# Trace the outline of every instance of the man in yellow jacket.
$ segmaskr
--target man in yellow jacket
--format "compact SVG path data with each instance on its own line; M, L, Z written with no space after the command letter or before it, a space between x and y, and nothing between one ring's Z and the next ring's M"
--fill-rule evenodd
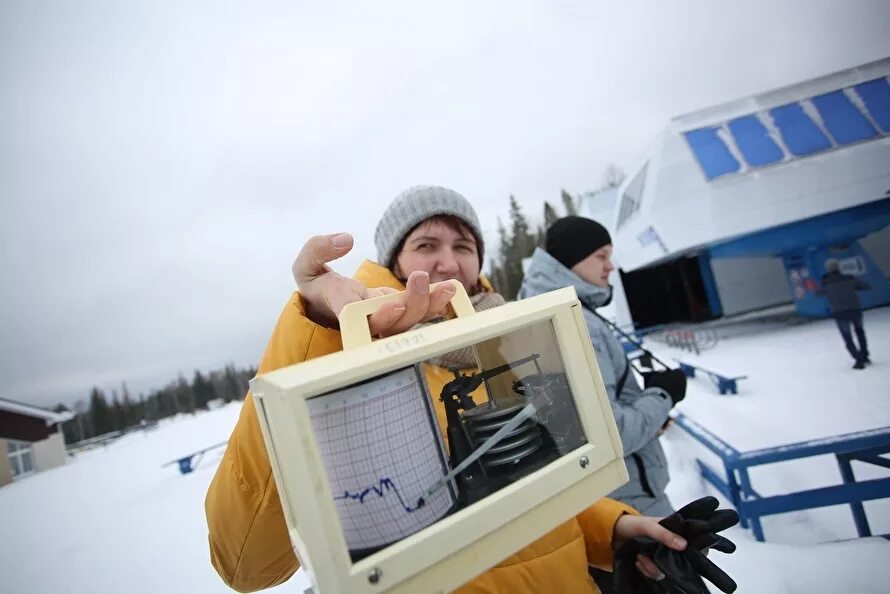
M431 291L429 284L457 278L466 288L477 311L504 303L480 274L484 245L478 218L469 202L456 192L441 187L419 186L406 190L390 204L375 233L379 264L365 260L353 279L337 275L326 263L341 257L352 248L352 237L344 233L310 238L297 257L293 271L299 289L284 307L257 371L262 373L342 350L336 315L348 303L396 291L406 291L400 300L386 304L368 319L374 336L394 335L441 315L453 295L453 289L438 286ZM205 503L212 563L224 581L237 591L254 591L283 583L300 567L292 548L252 398L249 393L224 455L208 491ZM588 565L610 568L613 546L637 536L648 536L676 550L683 550L687 542L658 524L656 518L640 517L634 509L610 499L603 499L460 588L460 594L558 592L588 594L599 592L588 573ZM453 376L440 361L431 361L423 366L430 389L437 393ZM648 558L641 557L638 566L643 574L657 580L661 574ZM444 411L437 399L440 428L446 426Z

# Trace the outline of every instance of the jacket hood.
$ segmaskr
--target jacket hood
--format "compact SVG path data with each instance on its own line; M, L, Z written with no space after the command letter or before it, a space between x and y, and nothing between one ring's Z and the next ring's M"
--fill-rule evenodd
M580 301L592 309L604 306L610 302L612 297L612 287L600 287L587 282L565 266L544 250L540 248L536 248L518 294L519 299L541 294L560 288L570 286L574 287Z

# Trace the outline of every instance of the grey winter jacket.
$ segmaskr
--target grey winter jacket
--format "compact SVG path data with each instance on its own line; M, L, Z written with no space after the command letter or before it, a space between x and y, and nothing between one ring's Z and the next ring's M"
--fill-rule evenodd
M666 459L657 435L668 416L672 403L668 395L659 388L641 389L633 372L629 370L621 394L615 394L617 384L629 363L622 345L602 320L585 308L584 314L602 377L612 405L613 412L623 445L629 478L629 483L609 495L644 512L663 496L669 477ZM569 286L574 287L581 302L592 310L607 303L611 295L611 288L602 288L586 282L539 247L534 253L518 296L521 299Z
M821 284L818 294L826 295L832 313L837 313L860 310L861 306L856 291L869 289L870 285L856 277L838 272L831 272L821 277Z

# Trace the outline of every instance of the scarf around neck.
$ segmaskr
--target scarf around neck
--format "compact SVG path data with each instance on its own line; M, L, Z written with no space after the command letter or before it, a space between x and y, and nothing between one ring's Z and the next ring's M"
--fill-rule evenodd
M466 346L454 351L442 354L427 360L428 363L441 367L463 369L475 368L477 364L472 346ZM481 292L469 297L476 313L506 304L505 300L500 294L492 292ZM416 329L445 321L447 317L441 316L416 325L411 329Z

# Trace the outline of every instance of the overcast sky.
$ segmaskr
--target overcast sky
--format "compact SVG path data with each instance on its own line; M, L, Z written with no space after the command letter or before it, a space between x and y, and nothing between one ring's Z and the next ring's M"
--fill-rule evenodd
M111 389L125 380L136 394L162 385L182 371L186 376L230 362L254 365L293 286L289 264L309 235L349 230L357 246L336 268L347 274L372 253L374 224L391 198L407 186L425 182L453 187L475 203L491 243L495 240L496 216L506 214L510 193L536 218L545 199L558 202L560 187L575 193L598 187L608 162L628 169L643 156L648 142L669 117L890 55L890 1L715 1L459 2L356 2L351 6L317 2L141 2L4 0L0 10L0 396L48 406L85 397L92 384Z

